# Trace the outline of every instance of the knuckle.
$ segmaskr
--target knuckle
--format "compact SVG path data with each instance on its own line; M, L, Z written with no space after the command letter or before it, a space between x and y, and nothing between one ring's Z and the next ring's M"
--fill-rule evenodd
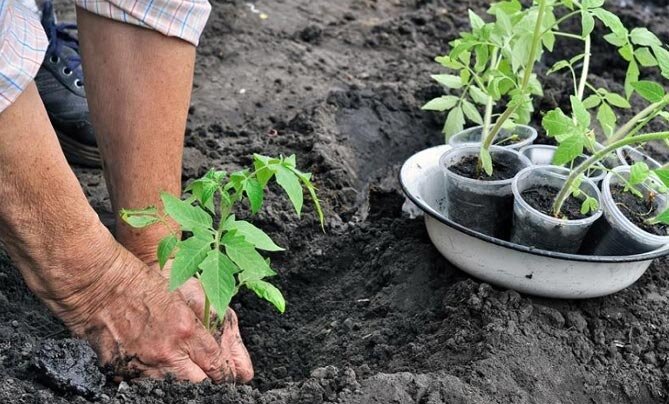
M188 340L192 338L195 334L195 323L190 321L180 321L175 324L174 329L175 336L180 340Z

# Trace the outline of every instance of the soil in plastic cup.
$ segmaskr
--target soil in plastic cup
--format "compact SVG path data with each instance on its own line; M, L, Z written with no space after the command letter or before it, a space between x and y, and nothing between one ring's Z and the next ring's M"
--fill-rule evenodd
M629 146L625 146L617 150L616 153L623 165L629 165L633 164L637 162L644 162L648 165L650 169L656 169L662 166L659 162L651 157L645 153L635 148Z
M514 197L513 220L513 226L511 234L511 242L523 245L556 252L577 253L590 227L602 214L601 207L595 212L585 218L572 220L557 218L543 213L533 207L523 198L522 193L528 189L539 186L549 186L561 190L570 171L566 168L546 165L529 167L519 172L514 179L512 186ZM600 196L599 190L594 182L587 178L582 181L580 188L585 194L599 200Z
M621 183L621 179L612 172L607 175L602 184L602 206L605 214L591 229L587 237L587 241L584 246L584 250L595 255L610 256L631 255L645 253L659 248L669 244L669 236L663 236L655 235L641 229L628 219L619 208L613 198L611 190L613 185ZM660 212L667 207L668 195L655 195L656 212ZM620 166L615 168L614 172L626 178L629 174L630 166ZM649 188L636 186L643 192L647 192Z
M468 228L490 236L507 240L510 233L513 203L513 197L511 189L512 178L502 180L486 181L464 177L450 170L451 166L468 156L478 157L480 148L475 145L456 147L444 153L440 159L440 166L444 173L444 193L445 197L443 206L444 214L447 218ZM492 146L490 150L494 162L498 162L508 165L516 173L526 167L531 166L529 160L513 149Z

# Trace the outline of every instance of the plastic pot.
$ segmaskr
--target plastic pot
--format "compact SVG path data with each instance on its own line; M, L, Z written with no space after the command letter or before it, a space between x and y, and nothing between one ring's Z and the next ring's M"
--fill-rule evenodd
M501 147L509 148L518 150L525 146L532 144L537 137L537 131L532 127L525 125L517 125L512 129L502 129L496 137L493 143L495 146L497 141L501 141L513 135L519 136L520 140L514 143L508 145L500 146ZM465 145L469 145L480 144L482 140L482 132L483 126L477 126L462 131L450 137L448 144L454 147Z
M444 190L445 196L442 208L445 216L454 221L473 230L484 234L503 239L508 239L512 218L513 196L511 188L512 178L502 180L486 181L464 177L450 170L451 166L468 156L474 156L478 157L480 148L474 145L453 148L444 153L439 160L439 165L444 174ZM515 150L492 145L490 149L493 162L503 162L511 166L516 173L531 164L528 159Z
M669 236L658 236L645 231L638 227L621 212L612 196L611 190L612 186L622 181L613 173L608 173L602 184L602 206L605 214L592 228L588 237L588 244L587 251L599 255L607 255L612 256L638 254L643 253L669 245ZM666 209L669 195L664 195L656 195L655 200L656 211ZM626 178L629 174L630 166L620 166L613 169L614 172L619 174ZM639 187L644 192L650 190L646 187Z
M601 204L596 212L585 218L572 220L556 218L545 214L534 208L523 198L522 193L533 186L548 185L559 189L563 186L570 170L562 167L544 165L525 168L516 175L512 184L512 189L514 197L513 224L511 235L511 242L550 251L569 253L577 253L590 227L602 214ZM580 188L584 193L600 201L601 197L598 187L592 180L586 178L582 182Z
M531 161L533 165L552 165L553 157L557 149L557 146L545 145L529 145L520 149L520 153L527 157ZM606 174L604 170L595 168L589 170L587 177L597 184L602 181ZM576 158L574 162L574 167L583 162L588 157L584 155L583 156Z
M615 152L611 152L611 153L601 160L601 162L606 168L611 169L618 166L624 165L620 158ZM595 151L599 151L605 147L604 145L598 142L595 142L594 149ZM591 153L586 153L589 155Z
M630 165L630 159L632 164L640 161L644 162L648 165L650 169L656 169L661 167L663 165L645 153L635 148L629 146L625 146L617 150L616 153L622 164L626 166Z
M400 184L406 196L422 211L428 235L433 244L449 263L472 276L502 288L515 290L522 293L551 298L580 299L599 297L617 292L631 285L643 275L654 259L669 255L669 248L665 247L647 253L625 256L602 256L562 253L532 248L482 234L452 221L442 214L444 174L438 159L452 146L443 144L422 150L408 158L402 166L399 175Z

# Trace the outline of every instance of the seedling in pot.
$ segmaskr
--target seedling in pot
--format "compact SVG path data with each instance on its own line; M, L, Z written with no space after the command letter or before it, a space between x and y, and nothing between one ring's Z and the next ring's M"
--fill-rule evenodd
M541 86L533 72L535 63L539 59L543 41L550 46L553 38L543 33L554 20L549 0L540 0L530 7L524 8L518 0L492 3L488 12L495 17L495 22L487 22L470 10L471 32L462 33L461 37L452 42L449 54L435 59L445 67L455 70L458 74L444 74L432 76L436 81L460 95L450 94L428 102L423 109L449 111L444 127L446 138L463 130L465 118L482 126L480 141L475 145L455 147L442 156L441 165L445 175L445 213L447 217L473 230L500 238L507 238L510 229L512 204L511 181L516 173L531 163L514 150L493 146L495 140L506 142L513 141L513 132L498 138L503 128L510 128L516 123L529 123L532 107L531 94L541 94ZM502 113L495 113L495 106L504 104ZM474 104L484 107L482 115Z
M257 213L263 206L265 189L272 178L285 191L299 217L303 206L303 188L309 192L322 227L325 221L310 173L304 173L297 169L295 156L273 158L255 154L253 158L253 168L234 172L229 175L222 171L212 170L186 187L187 197L183 200L168 193L161 193L164 213L154 207L142 209L122 209L121 218L132 227L141 228L157 224L167 225L167 217L177 222L185 236L180 240L177 234L168 235L158 244L157 255L160 268L164 268L168 260L173 257L168 288L173 292L194 276L201 284L205 294L204 323L207 328L211 328L210 319L211 306L223 317L232 298L244 287L271 303L283 314L286 302L280 291L264 279L276 275L269 262L259 251L283 251L265 232L247 221L237 219L234 213L235 208L242 205L242 201L247 200L252 214Z
M593 0L580 3L574 2L574 6L579 8L582 23L580 35L564 34L568 39L584 41L584 52L569 59L559 61L548 71L551 73L566 69L570 72L574 85L574 94L570 97L571 117L558 108L545 114L542 124L549 136L554 137L559 144L552 162L557 165L571 164L587 150L592 156L577 166L571 173L555 199L551 211L553 217L560 217L564 203L582 180L581 176L594 166L607 171L606 164L602 164L612 153L629 145L637 145L666 137L664 133L638 134L655 118L669 115L663 110L669 102L669 98L660 84L648 81L639 81L639 65L650 67L659 66L662 74L669 77L669 52L664 49L657 37L645 28L636 28L630 31L625 27L617 16L602 8L603 0ZM625 96L611 92L603 88L597 88L588 81L591 42L590 37L597 18L611 31L604 38L619 48L619 54L629 65L624 84ZM635 93L648 101L649 105L618 128L616 109L630 109L629 98ZM596 142L590 112L597 108L596 118L603 134L608 138L605 145L600 145ZM592 211L596 206L590 197L583 200L583 212ZM578 79L574 67L577 62L583 65Z
M478 171L486 173L477 177L493 176L493 160L490 149L494 142L501 144L515 141L515 134L513 130L498 140L501 130L513 128L515 124L528 124L533 109L531 95L542 95L541 85L534 73L535 62L540 58L542 43L551 50L555 38L550 28L555 21L550 0L539 0L532 7L524 8L518 0L492 3L488 12L495 17L495 21L487 23L473 11L469 10L471 32L462 33L461 37L451 42L451 50L448 55L437 57L436 61L446 68L455 70L457 74L441 74L432 76L437 82L460 95L451 94L433 99L423 106L424 110L448 111L443 131L447 139L463 130L466 120L481 125L480 146L476 162ZM501 113L495 115L494 110L500 104L506 104ZM485 110L481 115L476 103Z

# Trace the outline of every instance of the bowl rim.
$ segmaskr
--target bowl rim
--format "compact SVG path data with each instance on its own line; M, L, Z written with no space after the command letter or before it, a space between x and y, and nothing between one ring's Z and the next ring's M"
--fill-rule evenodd
M616 263L635 262L651 260L668 255L669 253L669 245L652 251L640 254L621 256L607 256L574 254L559 252L555 252L517 244L480 233L450 220L428 205L426 201L413 195L405 183L403 174L408 165L416 155L427 150L447 146L446 152L452 146L448 145L439 145L431 148L424 149L410 156L402 165L398 174L400 186L405 195L410 200L427 215L447 226L477 239L494 244L507 249L528 254L550 258L579 262L602 263ZM439 158L435 163L439 167Z

